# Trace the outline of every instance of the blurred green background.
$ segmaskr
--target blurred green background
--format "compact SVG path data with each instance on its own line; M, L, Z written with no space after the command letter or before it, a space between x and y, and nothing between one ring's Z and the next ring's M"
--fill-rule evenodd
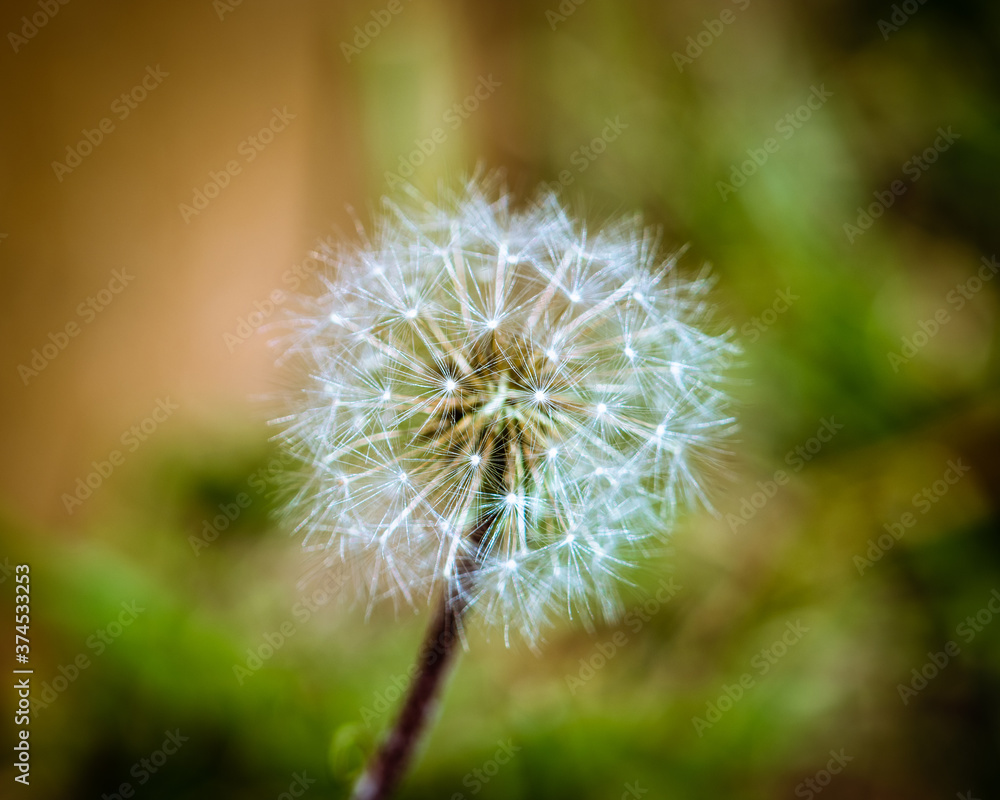
M370 619L305 574L296 543L270 521L280 455L268 445L267 402L284 380L257 324L278 318L288 290L307 287L316 242L353 234L350 206L363 221L401 176L428 190L482 165L505 168L511 188L524 198L541 182L561 182L566 202L593 222L635 210L663 230L665 248L690 243L685 269L712 263L723 317L739 330L746 360L733 381L741 428L728 477L717 485L718 515L693 512L676 531L670 556L648 566L620 624L586 632L570 621L550 631L539 655L473 633L428 742L400 798L990 798L1000 796L1000 633L998 292L1000 144L1000 10L993 2L721 1L694 3L248 2L48 4L18 0L3 11L0 236L4 473L0 489L1 615L13 629L14 564L31 564L32 770L29 790L14 783L10 755L0 763L3 796L189 798L336 797L390 719L427 620L381 608ZM1 712L9 728L16 696L4 691Z

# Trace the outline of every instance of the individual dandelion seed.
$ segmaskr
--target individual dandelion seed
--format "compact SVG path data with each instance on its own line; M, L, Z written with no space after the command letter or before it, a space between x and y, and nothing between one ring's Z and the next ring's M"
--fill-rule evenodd
M325 290L294 323L287 350L306 363L308 378L284 421L283 441L304 467L304 480L288 509L308 548L319 552L326 566L351 571L370 603L386 598L414 606L439 597L413 685L393 729L356 787L356 798L385 798L401 776L427 718L468 611L502 630L506 643L515 632L533 644L556 615L613 618L618 607L617 583L669 533L676 510L690 501L705 501L703 469L717 459L722 438L732 426L721 378L735 351L730 333L708 332L707 276L686 280L676 276L674 258L660 259L657 236L634 218L618 221L592 237L549 193L519 212L495 175L430 202L416 195L405 209L389 200L371 242L322 254L332 273L323 279Z

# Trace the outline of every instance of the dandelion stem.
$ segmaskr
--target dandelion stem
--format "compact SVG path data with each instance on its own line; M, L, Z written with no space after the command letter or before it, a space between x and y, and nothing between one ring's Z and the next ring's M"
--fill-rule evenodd
M403 705L392 728L355 786L352 800L383 800L389 798L403 776L433 714L447 674L456 654L456 644L459 638L462 618L467 607L472 578L478 562L470 556L456 558L455 572L448 584L424 640L418 660L417 671ZM468 538L477 548L497 515L490 513L481 518Z
M419 660L418 670L405 702L390 733L356 785L353 800L383 800L389 797L404 774L417 743L426 728L455 652L455 643L461 611L453 603L444 598L428 631Z

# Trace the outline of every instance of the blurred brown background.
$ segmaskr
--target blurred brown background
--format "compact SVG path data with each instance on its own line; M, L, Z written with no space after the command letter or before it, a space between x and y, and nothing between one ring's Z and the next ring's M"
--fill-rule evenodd
M3 479L0 483L0 563L33 565L32 654L38 697L84 653L92 662L38 713L33 797L101 797L130 780L143 797L279 797L303 770L320 782L306 796L339 796L358 760L392 714L387 692L408 667L423 621L324 603L304 617L297 546L273 526L266 398L284 387L266 336L249 328L280 316L272 292L299 288L317 241L350 236L402 174L427 191L483 166L504 168L517 195L562 179L566 202L593 222L635 210L664 231L665 248L691 243L686 269L713 263L722 315L738 329L747 357L733 384L743 430L716 517L697 511L677 533L673 557L653 564L625 605L639 608L669 574L683 589L645 621L586 633L570 622L553 631L541 657L474 638L405 797L618 797L645 786L649 797L1000 797L1000 627L989 604L1000 585L996 523L999 486L997 211L1000 180L1000 13L992 3L722 0L696 3L253 2L13 2L1 14L0 231ZM141 786L131 770L179 726L193 741ZM298 633L243 683L236 672L289 619ZM906 704L899 692L950 640L961 650ZM755 659L801 621L811 631L764 671ZM573 684L618 629L630 642L575 691ZM749 673L754 683L707 731L696 724L715 705ZM475 777L507 739L523 748L487 782ZM145 609L101 650L100 639L131 601ZM5 620L14 581L0 569ZM218 521L244 494L250 505L233 519ZM825 776L834 750L854 759ZM954 462L969 468L953 483L942 477Z

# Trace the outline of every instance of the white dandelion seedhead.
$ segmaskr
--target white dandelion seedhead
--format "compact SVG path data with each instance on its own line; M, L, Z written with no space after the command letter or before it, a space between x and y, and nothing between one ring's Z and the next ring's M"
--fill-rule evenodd
M716 456L721 436L731 426L720 376L735 350L729 334L706 333L708 279L682 280L674 272L674 260L658 258L656 236L636 220L624 220L591 237L550 194L522 212L512 211L508 194L496 180L472 183L435 204L420 199L406 210L390 202L371 242L324 255L332 273L324 279L325 291L294 324L289 350L306 360L309 378L285 421L284 441L305 466L305 483L289 506L307 545L356 574L371 601L390 596L415 605L472 563L465 599L488 623L523 632L531 641L555 613L612 615L617 605L616 585L631 565L668 534L675 509L691 500L704 500L702 468Z

